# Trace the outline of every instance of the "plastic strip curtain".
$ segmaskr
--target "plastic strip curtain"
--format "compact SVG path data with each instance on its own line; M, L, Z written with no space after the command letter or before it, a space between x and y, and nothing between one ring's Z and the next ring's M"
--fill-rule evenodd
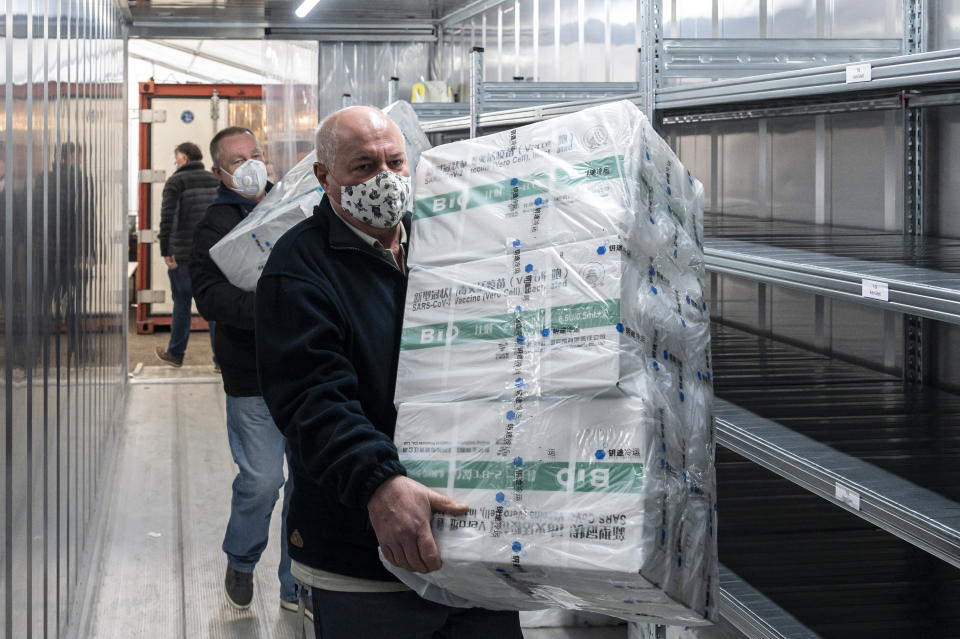
M317 96L317 42L291 42L266 40L263 44L264 71L270 82L264 86L264 100L266 107L266 117L264 125L265 137L264 145L267 156L273 164L277 175L283 175L314 148L314 132L322 113L318 113Z
M390 78L395 77L400 79L398 99L410 100L413 84L429 78L429 43L411 43L331 42L320 44L319 117L324 117L344 106L355 105L387 106Z

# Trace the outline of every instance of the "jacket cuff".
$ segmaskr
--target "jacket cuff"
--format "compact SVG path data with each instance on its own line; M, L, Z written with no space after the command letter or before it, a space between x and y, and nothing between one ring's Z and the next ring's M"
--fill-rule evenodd
M404 466L397 459L391 459L382 463L373 470L366 481L363 485L358 496L361 506L365 508L375 492L383 483L395 476L401 475L406 476L407 472Z

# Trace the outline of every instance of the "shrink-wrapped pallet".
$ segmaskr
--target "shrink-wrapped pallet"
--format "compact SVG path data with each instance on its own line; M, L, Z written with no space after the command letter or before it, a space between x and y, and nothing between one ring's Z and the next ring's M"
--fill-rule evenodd
M433 530L444 562L443 569L423 576L394 571L426 597L458 605L527 610L549 607L597 612L626 619L695 625L709 623L716 613L715 491L709 317L703 291L702 189L633 105L623 101L495 135L438 147L421 155L411 244L410 273L398 368L396 445L409 476L470 506L466 516L434 515Z

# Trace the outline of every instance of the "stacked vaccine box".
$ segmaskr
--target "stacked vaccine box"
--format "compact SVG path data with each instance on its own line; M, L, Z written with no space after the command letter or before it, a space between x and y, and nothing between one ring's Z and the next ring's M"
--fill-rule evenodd
M601 612L627 619L694 625L708 623L715 615L717 586L709 318L703 292L702 189L632 103L621 101L498 134L437 147L421 155L411 242L410 273L397 377L398 417L395 440L410 477L471 506L466 517L435 516L433 524L445 567L421 578L471 604L508 609L565 608Z

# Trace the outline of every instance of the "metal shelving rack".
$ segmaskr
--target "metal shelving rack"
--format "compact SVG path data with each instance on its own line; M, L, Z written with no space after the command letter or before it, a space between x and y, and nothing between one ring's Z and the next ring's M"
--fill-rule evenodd
M817 115L885 110L901 112L904 128L904 228L902 234L845 232L797 241L796 228L785 234L791 242L776 241L776 228L749 238L706 235L705 250L714 285L718 274L731 274L763 284L796 289L904 314L904 382L922 384L927 380L926 357L929 319L960 325L960 242L924 237L923 164L925 108L960 104L960 49L924 52L926 0L903 0L903 38L880 40L673 40L662 37L661 0L638 0L640 76L636 88L612 95L535 104L530 99L514 109L484 108L483 52L475 49L471 56L471 94L477 97L468 114L422 122L426 133L450 134L509 128L570 113L600 103L627 98L645 110L657 125L731 121L797 115ZM718 399L715 406L719 444L954 566L960 567L960 503L724 400ZM725 568L721 572L721 614L750 638L817 636ZM662 86L667 78L722 77L714 82ZM536 84L515 84L518 92L537 92Z

